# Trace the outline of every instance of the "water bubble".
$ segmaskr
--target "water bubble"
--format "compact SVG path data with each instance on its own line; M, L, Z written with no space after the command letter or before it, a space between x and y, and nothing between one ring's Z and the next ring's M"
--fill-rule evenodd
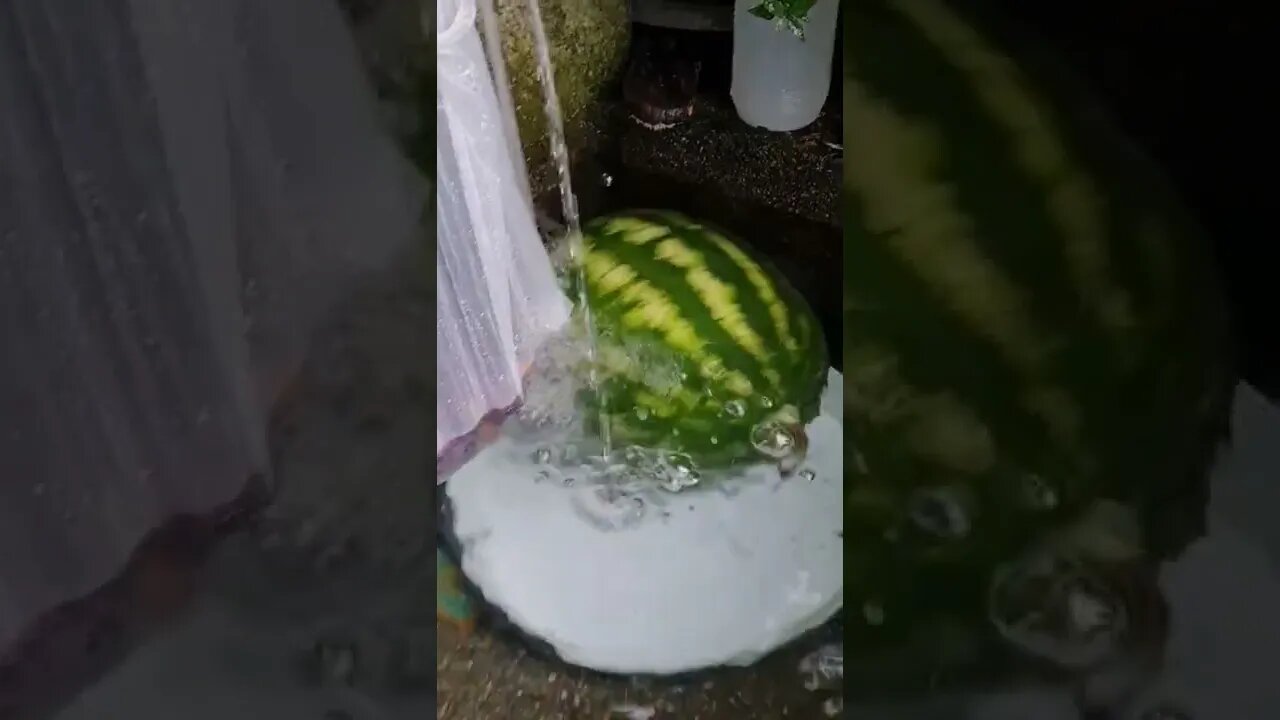
M723 407L723 413L730 418L739 419L745 416L746 412L746 405L741 399L733 399L725 403Z
M713 445L718 445L719 441L718 437L716 436L712 436L709 440L709 442Z
M971 521L962 497L954 488L922 488L913 494L909 502L909 514L912 521L916 526L933 536L945 539L959 539L968 535L971 529Z
M1031 508L1039 510L1053 510L1059 503L1059 496L1056 488L1041 476L1033 473L1026 476L1023 480L1023 492L1025 500Z
M612 186L614 182L614 178L610 174L606 173L602 173L600 180L602 185L607 188Z
M1007 642L1027 653L1069 668L1089 667L1113 655L1119 648L1129 626L1128 608L1116 591L1082 563L1055 553L1040 551L998 569L993 576L988 599L988 617Z
M757 425L752 429L751 438L751 443L756 450L767 457L774 459L782 459L790 456L795 452L797 443L796 439L791 431L780 423L770 422Z
M667 454L658 468L659 480L659 487L669 492L678 492L698 484L701 478L697 470L692 457L684 453L674 452Z
M826 717L836 717L842 714L844 709L844 702L843 697L836 696L825 699L822 706L823 712Z
M634 410L634 414L638 420L644 421L648 419L650 415L648 408L637 405Z
M544 446L536 449L533 454L533 459L535 463L542 465L549 464L552 460L553 455L551 449Z
M773 399L767 396L759 396L758 401L759 405L764 409L770 409L774 407L775 403Z
M863 603L862 610L864 619L869 625L876 626L882 625L885 619L885 611L882 605L878 602L869 600Z
M666 463L672 468L685 473L692 472L694 468L694 462L691 456L685 453L673 452L666 455Z
M805 469L801 470L798 474L800 479L808 482L813 482L816 478L816 472L810 469Z

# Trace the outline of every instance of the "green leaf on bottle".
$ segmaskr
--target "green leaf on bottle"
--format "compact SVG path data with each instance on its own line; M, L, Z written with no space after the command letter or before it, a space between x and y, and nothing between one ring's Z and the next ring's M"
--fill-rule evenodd
M747 10L750 14L761 19L776 22L779 26L789 30L804 41L804 25L807 21L809 11L817 0L762 0L760 4Z

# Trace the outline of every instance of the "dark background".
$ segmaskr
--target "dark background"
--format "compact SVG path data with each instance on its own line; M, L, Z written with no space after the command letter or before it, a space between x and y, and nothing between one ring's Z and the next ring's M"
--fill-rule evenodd
M1274 58L1265 57L1275 46L1270 24L1263 19L1271 5L1233 0L1167 0L1159 3L1087 0L1060 3L1020 0L971 0L974 4L1031 33L1064 61L1091 88L1131 137L1165 169L1213 239L1236 319L1244 375L1273 397L1280 397L1280 292L1274 289L1277 242L1265 209L1277 184L1272 171L1275 156L1274 115L1268 109L1275 96Z

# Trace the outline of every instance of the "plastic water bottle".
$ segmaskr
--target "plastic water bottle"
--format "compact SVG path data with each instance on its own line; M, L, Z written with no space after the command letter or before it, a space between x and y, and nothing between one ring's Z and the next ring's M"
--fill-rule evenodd
M818 0L809 11L804 27L803 40L786 27L748 13L760 0L736 0L734 12L733 55L731 94L738 114L747 124L775 131L792 131L811 124L818 116L830 90L839 0Z

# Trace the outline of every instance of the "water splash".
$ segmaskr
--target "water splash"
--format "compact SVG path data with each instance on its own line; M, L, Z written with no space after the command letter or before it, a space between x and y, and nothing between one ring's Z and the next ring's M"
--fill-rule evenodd
M833 643L820 647L804 657L799 664L799 672L805 676L804 687L810 691L839 689L843 684L843 644Z
M602 531L614 531L627 529L639 523L646 516L647 504L642 497L618 486L609 484L586 486L575 492L571 500L572 507L579 516Z
M527 0L526 4L538 67L538 78L542 90L552 160L556 166L562 213L567 229L566 245L578 288L578 304L586 342L585 351L589 371L588 382L597 400L599 420L598 430L604 455L608 456L612 449L611 429L607 409L608 403L607 390L599 380L597 366L597 336L588 296L584 264L585 246L581 230L580 216L570 174L570 162L561 109L555 85L554 70L550 55L550 49L538 0Z

